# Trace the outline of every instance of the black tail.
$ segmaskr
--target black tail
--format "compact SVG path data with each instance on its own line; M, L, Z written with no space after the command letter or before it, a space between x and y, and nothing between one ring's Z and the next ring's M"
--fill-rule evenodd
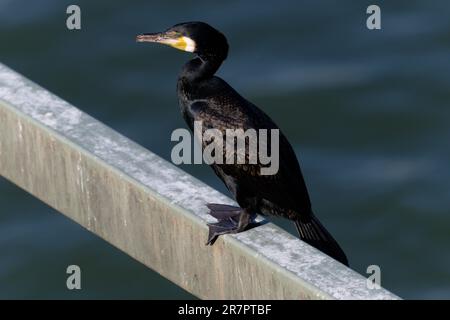
M346 255L336 241L320 222L313 214L310 219L311 220L306 221L296 220L295 223L301 239L302 240L319 250L333 258L345 265L348 266L348 261Z

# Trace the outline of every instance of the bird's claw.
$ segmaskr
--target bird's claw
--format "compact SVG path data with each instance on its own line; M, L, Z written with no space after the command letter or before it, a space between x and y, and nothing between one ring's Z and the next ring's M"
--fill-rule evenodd
M206 244L207 245L213 245L214 243L220 235L232 233L236 233L238 229L238 222L236 221L232 218L226 218L228 219L219 220L218 222L214 223L209 223L207 224L209 228L208 240Z

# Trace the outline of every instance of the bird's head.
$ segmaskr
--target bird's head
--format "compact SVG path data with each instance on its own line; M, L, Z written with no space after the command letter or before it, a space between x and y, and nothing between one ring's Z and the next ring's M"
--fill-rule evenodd
M195 53L202 58L218 58L223 61L227 56L228 50L228 44L224 35L220 32L206 23L200 22L187 22L178 24L170 28L163 32L155 33L147 33L141 34L136 37L136 42L147 42L162 43L181 50Z

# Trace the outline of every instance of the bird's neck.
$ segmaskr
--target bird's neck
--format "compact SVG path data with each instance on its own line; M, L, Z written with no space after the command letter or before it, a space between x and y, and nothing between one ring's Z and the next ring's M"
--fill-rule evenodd
M222 59L213 56L211 57L197 57L187 62L184 66L179 76L180 79L184 79L190 81L195 81L207 79L213 77L215 73L218 69L222 63Z

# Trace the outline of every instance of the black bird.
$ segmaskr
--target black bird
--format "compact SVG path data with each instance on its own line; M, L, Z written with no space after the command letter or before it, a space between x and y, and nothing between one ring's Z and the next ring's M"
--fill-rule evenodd
M308 193L295 153L285 136L279 130L279 171L272 175L262 175L260 170L263 166L259 161L255 164L220 164L216 163L211 165L215 173L225 184L234 197L240 207L229 206L220 204L208 204L210 214L220 221L210 225L208 244L212 244L219 235L229 233L236 233L246 230L252 223L257 213L284 217L294 221L301 239L344 264L348 265L347 257L336 241L313 214ZM220 129L223 133L227 129L278 129L277 125L260 109L244 98L222 79L214 75L228 55L228 44L225 35L204 22L188 22L175 25L164 32L140 34L135 39L139 42L153 42L165 44L184 51L195 53L196 57L186 63L178 77L177 92L182 114L190 129L194 131L194 121L202 121L203 129ZM203 149L207 143L202 141ZM246 157L250 157L247 148ZM273 142L268 140L269 145Z

